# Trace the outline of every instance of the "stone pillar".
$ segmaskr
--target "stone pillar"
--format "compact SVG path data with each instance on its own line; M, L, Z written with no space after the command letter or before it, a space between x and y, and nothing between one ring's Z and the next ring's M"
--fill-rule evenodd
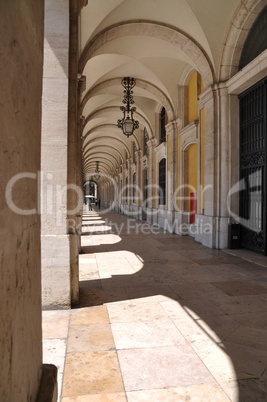
M77 18L78 12L76 0L70 0L70 31L71 33L69 49L69 90L68 113L68 184L72 186L72 190L68 192L67 204L68 208L68 231L70 242L70 256L71 278L71 304L78 304L79 300L79 254L80 236L79 219L81 215L81 208L83 200L82 187L80 182L79 159L81 156L80 150L81 146L81 135L79 134L78 125L80 119L77 108L79 99L78 94L78 89L80 93L85 85L85 77L78 76L78 56L77 52L78 46L78 22Z
M132 197L132 158L128 158L128 215L131 215L132 211L132 206L133 202Z
M122 177L121 168L119 168L118 177L118 198L117 196L118 200L117 207L117 212L122 212L120 211L121 205L121 194L122 184L121 186Z
M217 217L216 224L216 248L227 248L228 244L228 223L229 215L227 207L227 199L230 186L230 125L229 102L229 96L227 87L224 83L220 83L216 89L216 93L218 100L217 102L218 106L218 122L217 126L218 146L219 153L217 159L217 187L218 191L217 200L217 209L216 213Z
M153 223L153 218L154 198L154 144L155 144L154 140L150 140L147 142L148 150L148 178L147 176L148 182L148 196L147 219L148 223Z
M185 127L188 123L188 107L186 106L188 103L188 86L179 85L178 88L178 115L180 119L181 125L180 123L181 128Z
M177 137L177 133L176 135L177 129L176 122L170 122L166 127L166 132L169 138L168 141L167 153L168 163L168 170L167 174L168 186L168 203L167 207L170 212L175 210L176 199L174 198L174 194L176 190L176 159Z
M173 227L174 217L176 205L176 177L177 179L176 159L177 137L176 133L177 129L176 122L171 122L166 126L167 142L167 187L168 191L167 198L167 216L166 216L168 224L168 231L173 231Z
M42 122L42 142L41 167L43 182L41 203L42 209L41 224L42 230L41 234L42 268L42 300L45 307L60 307L67 308L71 306L70 237L68 233L67 217L68 149L68 128L69 62L69 1L47 0L45 4L45 32L44 55L43 85Z
M142 207L141 209L142 203L142 181L141 176L142 172L141 165L141 150L139 150L135 152L136 168L136 190L135 188L136 200L137 200L136 205L137 210L136 217L137 218L141 220L142 218Z
M229 99L231 113L230 118L230 133L231 137L230 144L230 178L231 176L230 188L234 188L233 194L229 198L229 204L230 210L232 215L239 216L239 191L236 190L240 188L239 187L238 183L240 179L240 136L235 134L239 132L239 127L240 123L239 118L239 99L237 95L230 94L230 101Z
M227 247L228 237L228 220L227 199L230 183L229 156L230 148L229 99L228 91L225 84L218 84L212 89L210 88L200 95L199 109L205 108L205 167L204 182L205 186L204 201L204 215L196 214L196 221L199 226L195 239L205 245L209 247L223 248Z
M40 167L41 135L41 116L44 22L44 1L0 1L0 46L1 50L0 65L0 113L1 129L0 162L1 166L0 191L0 308L1 313L0 336L0 358L1 366L0 401L36 401L42 373L42 336L41 283L40 226L40 217L38 209L39 194L38 183Z
M121 198L121 212L125 213L125 194L126 196L125 189L126 182L125 175L125 171L126 167L124 163L122 163L122 171L121 175L122 179Z
M212 248L216 246L216 221L215 217L217 212L217 190L216 169L217 147L216 129L217 123L215 119L217 112L217 107L216 96L211 87L199 96L199 105L198 103L199 110L204 108L205 116L205 136L204 147L205 161L204 184L205 184L204 191L204 214L196 214L196 222L197 228L195 238L195 240L200 242L204 245Z
M76 184L81 190L82 188L82 198L80 201L80 208L76 217L77 230L78 236L78 252L82 251L81 250L81 238L82 224L83 208L84 198L83 193L84 195L83 182L83 176L82 155L82 148L81 131L80 120L78 116L77 117L77 135L76 156L76 167L77 171L76 178ZM79 82L78 84L78 90L79 88Z
M119 198L119 180L120 182L119 176L119 172L117 168L116 170L116 175L114 181L114 187L115 185L114 192L114 205L113 209L117 212L118 212Z

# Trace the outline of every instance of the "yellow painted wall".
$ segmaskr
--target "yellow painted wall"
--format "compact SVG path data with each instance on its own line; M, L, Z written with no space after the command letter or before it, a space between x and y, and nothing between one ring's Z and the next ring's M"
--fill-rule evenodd
M201 203L200 208L201 214L204 207L204 192L205 182L204 178L205 168L205 110L204 108L200 110L200 150L201 158L200 163L201 175L200 179L201 189Z
M198 97L197 88L197 71L195 71L189 83L188 88L188 123L190 123L195 120L197 120L197 95Z
M193 192L197 192L197 144L192 144L188 149L188 185L190 186L188 189L188 197L190 197L190 193Z
M155 179L154 184L155 182L154 191L154 208L158 207L157 206L157 153L158 152L154 151L154 156L155 160L154 167L154 173Z
M166 203L168 209L168 198L169 190L168 192L169 188L169 135L167 135L167 164L166 181L166 188L167 186L166 193Z

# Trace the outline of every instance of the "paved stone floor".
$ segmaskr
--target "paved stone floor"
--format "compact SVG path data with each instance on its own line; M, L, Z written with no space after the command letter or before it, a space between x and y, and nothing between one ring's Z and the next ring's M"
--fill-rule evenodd
M168 234L157 228L113 212L96 211L84 213L82 243L82 252L80 256L80 305L71 310L43 311L43 339L44 361L58 365L59 387L59 401L150 402L188 401L203 402L231 401L250 402L267 401L267 269L266 258L241 250L217 251L202 246L190 238Z

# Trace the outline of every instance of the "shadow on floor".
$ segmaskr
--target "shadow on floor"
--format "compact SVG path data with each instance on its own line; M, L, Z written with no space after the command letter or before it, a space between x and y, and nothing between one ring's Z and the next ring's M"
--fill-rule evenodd
M208 249L196 243L190 238L159 232L159 234L146 237L137 230L130 233L122 228L120 235L121 241L107 245L103 237L101 245L87 245L85 240L82 249L83 256L93 254L97 257L109 253L111 263L117 268L116 257L120 266L119 252L123 250L125 257L138 256L140 263L138 268L134 269L134 260L128 262L135 272L112 274L105 278L105 272L112 272L112 268L108 269L108 259L102 267L102 276L94 279L80 281L80 303L78 308L153 297L159 300L173 300L177 302L177 309L181 308L211 341L216 343L230 358L235 371L240 402L249 401L267 401L267 393L267 269L220 251ZM126 222L127 218L111 212L105 222L112 228L112 220L120 224ZM95 232L89 232L104 236L104 233L95 228ZM99 264L101 273L101 260L97 259ZM82 237L86 240L86 230ZM222 377L222 383L228 379ZM169 312L175 316L176 312ZM106 230L110 234L112 230Z

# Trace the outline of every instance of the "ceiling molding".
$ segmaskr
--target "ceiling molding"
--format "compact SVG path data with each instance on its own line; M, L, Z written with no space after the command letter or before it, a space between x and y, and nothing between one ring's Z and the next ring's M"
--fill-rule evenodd
M119 154L121 162L125 159L124 158L120 151L115 147L109 144L105 144L101 145L98 145L94 146L89 149L85 150L84 148L83 160L85 161L86 160L86 156L90 154L88 153L94 149L99 148L102 150L104 149L102 148L112 149ZM102 152L103 151L98 152L101 154ZM112 138L111 136L110 138Z
M148 20L132 20L115 24L103 30L88 42L82 52L79 62L79 72L82 74L87 62L94 54L98 50L105 44L118 38L129 36L145 36L157 38L172 44L185 53L196 67L201 75L205 88L215 83L215 74L212 62L205 51L196 40L186 33L176 27L164 23Z
M86 139L95 132L99 130L100 129L105 128L116 127L117 129L117 126L113 124L103 124L93 128L92 130L88 131L84 137L83 138L83 145L82 149L85 150L90 143L96 140L101 140L105 138L107 138L112 140L119 141L126 149L129 156L130 154L130 150L128 146L121 138L117 138L116 136L104 136L102 135L97 137L90 140L85 144Z

